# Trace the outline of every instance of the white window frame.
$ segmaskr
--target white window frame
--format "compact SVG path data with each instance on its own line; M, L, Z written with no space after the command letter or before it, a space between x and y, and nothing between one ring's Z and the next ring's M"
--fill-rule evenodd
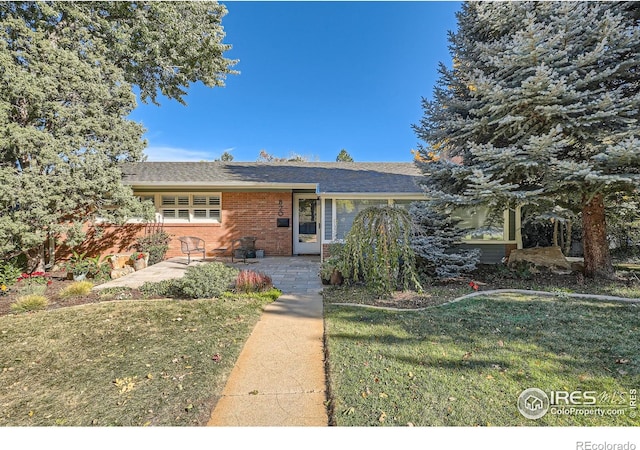
M161 192L153 194L137 193L141 199L149 199L153 198L153 202L156 209L156 214L159 220L165 223L207 223L222 224L222 192L201 192L196 193L180 192ZM196 211L205 211L204 217L196 217ZM165 213L169 211L174 211L173 217ZM205 198L204 204L195 199Z
M386 201L388 206L393 206L396 200L422 201L426 200L424 196L408 195L385 196L379 196L379 194L333 194L331 195L321 196L321 221L324 225L326 219L325 214L324 201L327 199L331 200L332 204L331 231L331 239L326 239L323 231L322 236L321 244L341 243L345 241L337 238L337 227L338 223L337 212L337 200L373 200Z
M396 200L424 201L426 197L410 196L379 197L374 195L333 194L321 197L322 201L322 223L325 223L325 215L324 200L328 198L332 201L332 215L331 219L332 225L332 233L331 240L325 238L324 232L322 235L322 243L325 244L344 242L341 240L337 239L337 200L387 200L389 206L393 205ZM509 211L505 210L503 213L504 220L503 225L503 234L502 239L486 240L472 239L462 238L461 243L474 245L487 244L494 245L517 244L520 248L522 244L520 227L521 227L520 209L517 207L515 220L516 230L516 240L509 240Z

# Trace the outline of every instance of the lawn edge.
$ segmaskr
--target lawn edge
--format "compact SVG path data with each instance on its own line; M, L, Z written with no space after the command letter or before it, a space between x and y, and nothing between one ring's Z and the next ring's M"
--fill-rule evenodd
M496 289L494 290L480 291L472 293L459 297L438 305L434 305L420 308L399 308L378 306L352 303L327 303L330 305L362 307L373 309L403 312L412 311L422 311L452 304L470 298L481 296L489 296L499 294L506 294L511 293L529 295L534 295L547 297L578 298L602 301L609 301L636 304L640 304L640 298L629 298L596 294L587 294L543 291L519 289Z

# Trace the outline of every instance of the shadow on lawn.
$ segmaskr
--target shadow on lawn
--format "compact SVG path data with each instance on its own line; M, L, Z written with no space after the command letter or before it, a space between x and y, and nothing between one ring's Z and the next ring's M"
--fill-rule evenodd
M549 372L575 378L577 383L586 383L589 389L602 388L601 383L591 378L601 376L614 378L626 384L639 382L640 371L640 343L637 338L640 327L640 317L637 306L625 304L603 303L564 299L548 300L489 299L478 297L447 306L412 312L388 312L347 308L331 312L343 320L371 324L371 332L366 334L329 334L329 338L363 343L367 345L381 345L378 350L381 356L403 363L428 367L437 367L465 372L486 369L509 372L515 378L527 376L529 372ZM379 329L383 334L375 333Z

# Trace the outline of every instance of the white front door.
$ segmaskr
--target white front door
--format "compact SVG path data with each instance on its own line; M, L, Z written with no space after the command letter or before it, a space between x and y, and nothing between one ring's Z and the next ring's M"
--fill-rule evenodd
M320 202L315 194L294 194L293 223L293 254L320 254L321 246L320 223Z

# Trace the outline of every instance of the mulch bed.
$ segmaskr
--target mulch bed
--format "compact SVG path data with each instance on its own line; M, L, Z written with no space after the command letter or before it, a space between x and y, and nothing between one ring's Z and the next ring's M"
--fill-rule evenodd
M96 291L92 291L88 294L83 296L64 298L60 298L59 293L75 281L67 279L67 274L63 272L54 272L47 275L51 275L51 282L48 286L44 295L49 301L48 310L85 304L96 303L113 300L113 297L105 296ZM9 288L7 292L0 296L0 317L12 313L10 307L21 295L16 285ZM142 294L136 289L132 289L127 295L127 299L139 299L143 298Z

